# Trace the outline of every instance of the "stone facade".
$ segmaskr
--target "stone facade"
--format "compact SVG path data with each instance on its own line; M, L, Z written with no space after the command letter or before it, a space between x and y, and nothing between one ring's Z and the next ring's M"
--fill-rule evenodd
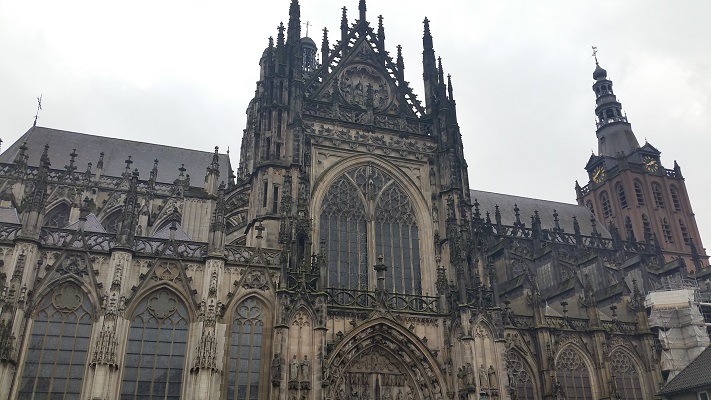
M322 66L315 63L316 46L310 38L301 38L299 2L291 1L289 22L263 52L255 98L249 104L238 167L233 172L227 156L164 147L147 152L124 141L72 150L42 143L50 136L67 144L96 138L34 126L0 157L0 240L2 283L0 325L0 397L14 399L59 397L82 399L339 399L425 400L494 398L503 399L650 399L662 384L658 354L643 305L644 293L666 282L688 277L684 261L666 260L655 240L623 240L614 227L603 227L585 207L470 190L452 86L435 57L427 19L424 23L424 103L409 89L399 48L394 61L385 50L383 25L373 28L367 23L365 1L360 2L359 17L350 25L344 8L338 43L331 47L325 31L321 47ZM160 166L169 159L182 165L169 171ZM50 160L69 160L65 168L53 168ZM189 176L205 169L204 182ZM78 157L88 164L79 172Z

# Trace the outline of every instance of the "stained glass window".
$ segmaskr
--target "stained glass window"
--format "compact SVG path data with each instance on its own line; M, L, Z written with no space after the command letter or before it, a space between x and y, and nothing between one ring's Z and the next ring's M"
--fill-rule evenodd
M577 352L571 348L565 348L559 354L556 361L556 365L557 377L567 400L592 400L593 396L591 388L591 379L587 367Z
M506 354L506 359L507 371L510 385L514 389L518 400L532 400L536 399L535 392L535 388L531 371L524 359L515 351L508 351Z
M19 391L19 398L44 399L64 398L69 399L79 399L83 380L92 325L91 317L92 309L89 299L76 284L67 283L56 289L42 300L32 325L26 360L23 367L22 380Z
M642 387L642 383L640 375L632 360L628 354L621 350L614 350L610 356L611 370L615 384L613 388L617 390L617 394L620 398L632 400L644 398Z
M326 254L329 266L328 279L328 286L336 288L361 289L367 289L368 285L367 276L367 238L365 212L364 206L357 189L350 180L343 176L334 182L329 189L323 203L321 215L321 237L325 244Z
M328 287L366 290L375 286L373 281L369 287L368 277L369 270L377 262L376 257L382 255L387 268L385 280L386 289L392 292L421 294L420 247L419 232L412 201L399 184L386 173L373 166L369 165L351 169L333 183L327 191L322 205L320 222L321 238L325 245L329 267L328 276ZM368 243L375 243L375 249L368 249Z
M260 372L263 352L264 316L264 308L254 299L247 299L237 307L229 339L229 360L228 364L229 372L227 378L227 399L244 400L256 400L258 396L260 383Z
M188 331L188 314L184 304L176 295L164 288L144 298L134 312L132 317L124 366L124 373L121 388L121 399L146 400L150 399L177 400L181 398L181 384L183 377Z

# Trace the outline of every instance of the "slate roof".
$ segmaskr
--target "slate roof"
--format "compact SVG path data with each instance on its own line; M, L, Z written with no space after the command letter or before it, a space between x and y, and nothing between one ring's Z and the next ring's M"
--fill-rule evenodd
M495 219L495 206L498 205L503 225L513 225L516 220L514 208L517 204L519 209L520 219L527 228L531 228L531 217L538 210L542 229L552 230L555 226L553 214L554 210L558 212L559 226L567 233L574 234L573 215L577 218L582 235L590 235L592 231L591 213L585 206L517 196L474 190L470 190L472 202L476 199L479 204L480 213L484 219L488 211L493 223ZM598 220L597 231L605 238L611 238L606 226L602 226Z
M152 238L169 239L170 237L170 228L171 224L170 223L156 232L151 236ZM192 240L179 224L176 224L175 240L184 241L190 241Z
M20 222L18 214L14 207L0 207L0 222L4 223L19 224Z
M661 389L659 395L666 395L707 386L711 386L711 357L711 346L709 346L685 368Z
M87 232L102 233L106 233L106 231L97 218L93 213L87 214L86 221L84 227L84 231ZM80 221L76 221L63 229L79 230Z
M201 185L207 169L214 153L135 141L91 135L36 126L31 128L5 151L0 156L0 163L13 163L22 143L27 142L28 165L37 167L45 145L49 145L49 156L52 169L61 170L69 163L71 150L76 149L77 156L75 162L78 172L86 171L87 163L92 162L92 172L96 172L100 152L105 152L103 175L118 177L124 173L128 155L132 156L131 169L138 168L141 180L147 180L154 164L154 160L158 158L158 182L171 183L178 177L181 164L185 164L186 174L190 174L193 184ZM230 162L227 154L219 154L220 172L220 180L228 181Z

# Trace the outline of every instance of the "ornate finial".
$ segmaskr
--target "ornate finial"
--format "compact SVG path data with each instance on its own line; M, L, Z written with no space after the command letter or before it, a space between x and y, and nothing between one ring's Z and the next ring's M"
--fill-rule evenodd
M449 95L450 100L453 100L453 89L452 85L451 74L448 74L447 77L448 97Z
M366 20L366 9L367 11L366 5L366 1L364 0L360 0L359 3L360 21L363 22Z
M347 29L347 9L344 5L342 8L342 12L341 29Z
M37 99L38 105L36 113L34 120L33 126L36 126L36 123L39 116L39 111L42 110L41 102L42 100L42 93Z
M309 33L309 28L311 25L310 21L307 20L304 24L306 28L305 36L307 37L309 36L308 31Z
M599 65L597 57L597 54L598 50L596 46L591 46L592 48L592 57L594 57L596 65Z

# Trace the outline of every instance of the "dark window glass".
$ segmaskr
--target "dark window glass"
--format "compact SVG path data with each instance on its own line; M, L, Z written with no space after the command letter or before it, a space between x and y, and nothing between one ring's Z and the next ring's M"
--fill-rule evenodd
M670 242L668 243L673 243L673 238L671 228L669 223L666 217L663 217L661 223L662 221L662 228L665 241Z
M681 204L678 192L676 188L671 186L670 191L670 192L674 208L677 211L681 211Z
M163 288L143 299L134 312L129 330L129 336L124 363L124 373L121 391L121 400L151 398L167 400L180 400L188 327L188 314L184 304L175 294Z
M557 377L561 384L566 399L571 400L593 400L590 375L585 364L582 360L577 352L570 348L562 350L557 357L556 364Z
M625 352L621 350L616 350L611 353L610 358L611 370L615 384L614 389L616 389L618 398L634 400L637 399L644 399L644 394L642 390L642 381L638 371L630 356Z
M604 218L609 218L612 214L612 209L610 201L607 192L602 192L600 196L600 199L603 212Z
M645 205L644 195L642 186L640 182L638 181L634 181L634 186L637 203L639 205Z
M79 399L87 358L88 346L91 329L91 317L92 309L89 299L78 286L69 283L60 286L42 300L32 326L26 361L23 367L22 379L19 390L19 398L53 398Z
M649 219L646 214L642 214L642 218L644 235L645 240L647 240L651 238L652 232L651 225Z
M662 191L660 185L656 183L652 183L651 187L655 203L655 206L661 208L665 208L665 205L664 200L662 195Z
M617 190L618 198L620 203L620 207L624 209L628 207L626 196L624 188L622 184L618 184L617 186Z
M691 241L688 230L683 220L679 219L680 232L681 230L683 240L685 245L691 245Z
M260 383L260 372L263 352L262 345L263 341L264 309L255 299L247 299L237 307L229 339L229 359L228 363L229 371L227 378L227 399L246 400L256 400L258 396L258 390Z
M68 204L62 203L54 208L46 214L45 218L44 225L50 227L62 228L67 226L69 221L70 208Z
M527 363L524 360L516 351L509 351L506 358L507 370L510 385L514 389L518 400L532 400L536 399L535 392L535 387L533 381L533 374Z

